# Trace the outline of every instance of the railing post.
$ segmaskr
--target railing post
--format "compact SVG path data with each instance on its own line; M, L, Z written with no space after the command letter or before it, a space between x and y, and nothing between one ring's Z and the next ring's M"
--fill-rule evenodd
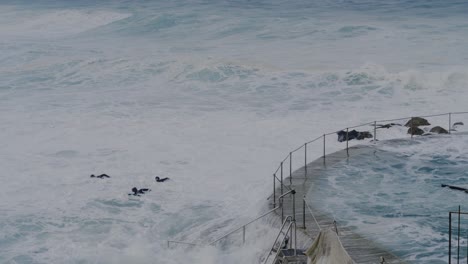
M325 161L326 150L325 152L326 143L325 142L326 136L324 133L323 138L323 158Z
M449 115L449 124L448 133L451 134L451 113L447 114ZM467 255L467 259L468 261L468 257Z
M414 131L413 126L413 118L412 116L410 120L411 132L411 139L413 139L413 135Z
M374 142L376 142L376 121L374 121Z
M273 174L273 208L277 207L276 206L276 186L275 188L276 182L276 176L277 175Z
M167 243L167 247L169 250L170 246L170 241L168 239Z
M280 181L281 186L280 187L281 195L283 195L283 162L280 163L281 171L281 183Z
M290 227L290 239L289 248L291 249L293 248L292 243L293 245L293 232L292 225L290 225L291 229ZM294 223L296 222L291 222Z
M292 197L293 213L293 220L294 222L296 221L296 217L295 202L295 194L296 194L295 190L292 190L291 195L292 193Z
M451 249L452 233L452 212L449 212L449 250L448 254L449 258L449 262L447 263L451 264Z
M284 220L284 210L283 203L283 199L282 199L278 202L280 203L281 211L281 221L283 224Z
M306 223L305 219L306 221L305 213L305 209L306 205L304 204L306 204L305 199L305 195L303 198L303 229L306 229Z
M246 229L244 224L243 229L243 244L245 244L245 229Z
M349 142L348 144L349 140L349 136L348 132L349 134L349 130L350 129L346 128L346 150L348 158L349 156Z
M304 165L305 169L305 177L307 177L307 143L304 144L305 152L305 157L304 159L305 163L305 167Z
M458 212L458 224L457 241L457 264L459 264L460 250L460 221L461 209L459 205Z
M290 184L292 184L292 153L291 151L289 155L290 159L290 163L289 161L290 165L289 163L290 167L289 165L290 169L289 167L290 171L290 177L289 175L290 179Z

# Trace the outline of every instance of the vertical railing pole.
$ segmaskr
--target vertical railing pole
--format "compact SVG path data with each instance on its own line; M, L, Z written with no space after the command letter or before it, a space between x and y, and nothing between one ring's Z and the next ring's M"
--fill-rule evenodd
M294 223L294 246L295 244L294 249L294 256L297 256L297 226L295 221Z
M293 211L293 218L292 220L294 224L294 237L296 240L296 219L295 202L295 195L296 193L294 189L291 193L292 195ZM291 242L290 244L292 249L292 237L293 239L292 232L293 231L291 228L291 234L290 239L291 237ZM295 241L295 245L296 247L296 243Z
M281 180L280 185L281 183L280 187L281 195L283 195L283 162L280 163L281 171Z
M459 205L458 214L458 224L457 241L457 264L459 264L459 259L460 243L460 221L461 209Z
M307 143L304 144L305 153L304 160L305 164L304 168L305 166L305 177L307 177Z
M293 245L293 232L292 225L291 225L289 230L290 232L290 239L289 248L291 249L293 248L292 243Z
M289 161L290 165L289 163L290 167L289 165L290 169L290 177L289 175L290 179L290 184L292 184L292 153L291 151L289 155L290 159L290 163Z
M411 129L410 127L411 133L411 139L413 139L413 135L414 131L413 126L413 117L411 117L410 122Z
M305 199L305 195L303 198L303 228L306 229L306 223L305 218L306 220L305 214L306 216L305 212L306 204Z
M284 200L283 202L284 199L280 199L279 204L280 202L281 212L281 223L285 222L284 221L284 209L283 204Z
M346 148L347 156L349 156L349 142L348 144L349 140L349 136L348 132L349 134L349 130L350 129L346 128Z
M243 244L245 244L245 235L246 231L245 233L246 229L245 231L246 227L244 224L243 229Z
M449 115L449 122L448 133L451 134L451 113L447 114ZM467 262L468 260L468 255L467 257Z
M449 212L449 253L448 251L449 258L449 262L447 263L451 264L451 250L452 234L452 212Z
M273 208L276 208L276 186L275 188L276 182L276 176L277 175L273 174Z
M170 247L170 241L167 241L167 246L169 250Z
M296 192L294 190L290 193L292 193L292 197L293 209L293 220L294 222L296 221L296 217L295 202L295 194Z
M325 157L326 153L325 150L326 144L325 146L326 142L325 144L326 135L324 133L323 138L323 158L325 161Z
M376 140L376 121L374 121L374 143Z

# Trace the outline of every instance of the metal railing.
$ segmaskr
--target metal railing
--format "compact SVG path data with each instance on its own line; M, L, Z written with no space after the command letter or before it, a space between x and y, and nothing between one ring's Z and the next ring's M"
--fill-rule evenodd
M263 263L266 264L271 254L271 252L274 252L279 238L280 238L281 234L284 234L283 238L281 242L276 250L275 258L274 258L272 263L276 263L275 262L281 250L282 245L285 245L285 242L288 236L287 234L290 232L290 236L291 240L294 237L294 247L293 249L292 242L290 244L290 248L295 250L294 251L294 256L298 255L297 254L297 249L296 222L293 216L287 216L283 223L277 236L273 243L273 244L268 253ZM287 227L286 231L283 231L287 223L289 223ZM294 227L294 236L293 235L292 231Z
M461 246L460 241L462 237L461 215L465 216L468 215L468 212L462 212L460 205L457 211L449 211L449 236L448 243L449 241L448 256L448 263L451 264L453 259L455 258L457 264L466 257L466 263L468 263L468 245L463 241ZM453 219L452 215L455 215L457 218L457 222L455 227L456 241L456 245L452 245L453 231L453 224L452 226ZM465 225L465 232L467 237L464 239L468 240L468 229ZM456 256L452 255L453 247L456 247ZM462 251L464 247L467 251Z
M406 120L410 121L407 133L413 140L415 126L413 124L414 117L428 118L445 117L448 125L447 133L450 134L455 131L452 126L452 120L453 116L467 114L468 112L450 112L448 113L420 116L405 117L393 119L382 120L378 120L350 127L324 134L314 139L309 141L289 152L287 156L282 160L273 175L273 206L276 206L276 182L279 182L281 196L282 198L285 187L291 189L285 182L285 177L284 172L285 166L285 162L288 161L289 177L289 185L292 185L293 175L293 171L302 167L304 168L304 177L308 177L308 158L312 155L308 155L311 148L311 143L318 142L321 138L323 143L322 154L323 161L325 162L327 153L327 146L326 142L327 136L334 135L341 131L346 132L346 144L345 148L340 148L346 151L347 156L349 156L349 141L351 140L349 137L349 130L352 129L365 126L369 126L373 127L372 141L375 142L379 140L378 137L377 129L382 128L386 128L384 122L400 122ZM306 228L306 212L305 208L307 207L317 226L321 231L321 228L310 207L304 197L303 200L303 214L302 216L303 228ZM293 155L302 149L304 150L303 161L304 163L297 168L293 168ZM452 252L451 243L451 231L450 231L449 246L449 264L451 264L451 250ZM460 247L458 243L457 252L457 261L459 261L460 255ZM450 230L451 230L451 218L452 214L457 212L450 212ZM467 264L468 264L468 245L466 251ZM402 126L406 124L390 123L394 125ZM336 233L338 233L336 221L334 221ZM460 229L458 229L458 234L457 239L460 240ZM468 214L468 213L464 213L458 212L458 219L461 214ZM468 230L466 240L468 241ZM280 178L276 177L279 173ZM280 207L282 207L280 200ZM458 223L460 226L460 219Z
M281 207L275 207L275 208L252 220L238 228L233 230L222 236L210 243L207 245L213 245L221 240L226 238L232 234L242 229L243 231L243 243L245 243L246 231L246 227L251 224L264 217L275 211Z
M222 236L207 244L211 246L235 233L240 230L242 230L242 243L244 244L246 240L246 230L247 226L263 218L281 208L281 216L282 222L284 219L284 213L283 200L287 195L291 195L292 197L293 218L295 222L295 212L296 214L295 205L295 190L291 190L278 197L279 206L278 206L263 214L250 221L239 227L229 232ZM182 241L168 240L167 243L168 248L172 244L181 244L193 246L203 246L202 244L190 243Z
M295 197L296 191L294 190L292 190L285 193L278 197L278 199L280 206L279 206L281 209L281 220L283 223L284 219L284 213L283 200L285 196L291 194L292 198L293 216L294 222L295 220Z
M349 157L349 154L349 129L352 129L365 126L373 126L373 133L372 138L374 142L378 140L377 133L380 123L385 122L393 122L407 120L413 120L413 117L404 117L402 118L382 120L378 120L350 127L324 134L316 138L306 142L288 153L288 154L280 163L278 167L273 174L273 194L267 199L273 198L273 209L222 236L207 244L208 245L213 245L242 229L242 240L245 244L246 231L246 227L264 217L281 208L281 219L284 220L284 209L282 205L283 199L286 195L291 194L293 201L293 215L294 223L296 222L295 205L295 191L289 186L284 183L285 175L285 161L290 166L286 167L289 171L289 184L292 184L293 168L293 154L303 149L304 153L303 165L305 172L305 177L307 177L308 163L309 152L311 148L310 145L322 139L323 142L322 157L325 162L327 152L326 137L341 131L346 131L346 145L345 149ZM424 118L448 116L448 133L452 133L452 116L464 114L468 114L468 112L452 112L448 113L431 115L417 116ZM193 246L203 246L202 244L190 243L181 241L169 240L167 241L168 247L171 244L183 244ZM304 198L303 200L303 225L305 228L305 207L307 206L312 216L314 215ZM276 206L276 185L277 181L280 185L280 195L278 198L278 202L279 206ZM410 127L411 131L410 135L413 139L413 126L411 122ZM319 224L317 221L314 216L315 221L320 230Z
M447 131L450 135L454 131L452 128L452 116L466 114L468 114L468 112L450 112L448 113L407 117L398 118L394 119L378 120L361 124L354 126L352 126L324 134L301 145L288 153L288 154L280 163L278 167L273 174L273 192L272 196L275 197L276 193L276 181L278 181L280 185L280 193L283 194L283 188L289 188L289 186L285 185L284 178L288 175L284 175L284 163L288 160L289 179L289 183L292 184L293 166L293 154L304 148L304 164L299 167L304 167L306 178L307 176L308 155L308 151L310 151L310 144L318 141L322 138L323 144L322 157L325 161L327 152L327 147L326 142L327 136L333 135L341 131L346 131L346 147L344 148L349 156L349 134L349 129L352 129L365 126L369 126L373 127L373 132L372 138L374 142L378 140L377 133L380 123L387 122L393 122L406 120L410 120L411 123L409 127L411 133L408 133L412 139L414 134L412 121L414 117L429 118L446 116L448 127ZM275 199L273 199L273 204L275 207ZM278 178L278 173L280 174L280 178Z
M223 239L227 238L227 237L236 232L240 230L242 230L242 238L243 244L245 243L246 239L246 230L247 226L263 218L279 209L280 207L278 206L259 216L254 219L235 229L220 237L209 243L205 244L189 243L190 242L171 240L167 240L167 247L169 248L171 244L180 244L192 246L212 246Z

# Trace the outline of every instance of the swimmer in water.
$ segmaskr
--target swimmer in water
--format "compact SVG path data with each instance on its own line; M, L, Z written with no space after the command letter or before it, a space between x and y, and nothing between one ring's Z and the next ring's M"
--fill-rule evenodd
M99 179L106 178L110 178L110 176L106 174L103 174L96 176L93 174L89 176L92 178L101 178Z
M167 178L163 178L161 179L160 177L156 176L155 179L157 182L163 182L169 179L170 178L165 177Z
M148 192L152 190L146 188L140 189L135 188L137 187L133 187L132 190L133 194L129 194L127 195L140 196L140 194L145 194L143 193Z

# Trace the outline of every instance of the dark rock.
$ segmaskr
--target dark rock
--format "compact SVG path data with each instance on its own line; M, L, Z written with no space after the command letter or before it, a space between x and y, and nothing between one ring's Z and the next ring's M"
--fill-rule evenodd
M366 138L372 138L373 136L370 132L366 131L359 132L359 131L354 130L347 132L342 130L342 131L337 132L339 142L343 142L347 140L347 136L348 137L348 141L353 139L362 140Z
M423 135L424 133L425 132L421 129L415 126L414 127L410 128L412 127L409 128L407 133L409 134L416 135Z
M431 124L425 119L420 117L414 117L408 121L405 125L406 127L410 127L412 126L416 127L421 126L426 126Z
M437 126L433 127L430 131L431 133L444 134L448 134L448 131L443 128L439 126Z
M366 138L373 138L373 136L370 132L366 131L362 131L364 132L358 132L357 140L362 140Z

